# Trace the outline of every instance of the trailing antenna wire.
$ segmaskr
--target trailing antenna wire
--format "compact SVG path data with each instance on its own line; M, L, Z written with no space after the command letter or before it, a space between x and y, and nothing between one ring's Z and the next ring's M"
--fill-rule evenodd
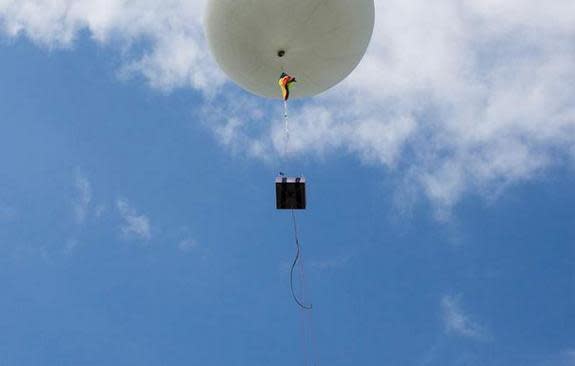
M288 152L288 148L290 139L289 125L288 112L288 107L287 100L284 100L284 157L286 157Z
M294 270L300 258L301 249L299 241L298 234L296 219L294 210L291 210L292 214L295 241L297 250L296 255L292 264L290 272L290 285L292 296L294 300L302 309L307 310L311 310L313 305L304 305L297 297L295 293L294 287L293 276Z

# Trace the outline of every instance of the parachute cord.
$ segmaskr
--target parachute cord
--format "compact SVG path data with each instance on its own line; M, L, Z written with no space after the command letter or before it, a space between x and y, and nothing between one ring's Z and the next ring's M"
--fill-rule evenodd
M292 296L294 300L302 309L307 310L311 310L313 305L304 305L297 297L295 293L294 287L293 276L294 270L300 258L301 251L298 236L297 226L295 214L294 210L292 210L292 215L294 231L295 242L297 251L296 250L296 255L292 264L290 272L290 285Z
M290 139L289 123L288 114L288 106L287 101L288 100L284 101L284 157L286 157L287 156Z

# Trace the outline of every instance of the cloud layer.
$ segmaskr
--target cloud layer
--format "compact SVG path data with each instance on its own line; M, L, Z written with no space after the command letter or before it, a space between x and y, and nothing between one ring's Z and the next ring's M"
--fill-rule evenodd
M452 207L467 193L495 196L509 185L533 178L555 165L572 164L575 152L575 3L571 0L556 0L551 3L534 0L440 0L431 2L422 0L377 1L376 27L371 46L362 64L344 84L321 96L291 108L292 133L289 154L321 156L337 153L352 153L365 163L383 167L396 174L410 195L422 193L434 203L440 217L446 217ZM204 116L220 142L236 151L260 158L281 153L283 141L279 106L245 95L238 97L236 89L222 88L225 79L209 56L202 31L201 18L204 1L167 0L0 0L0 27L8 37L24 36L47 48L69 48L82 31L87 31L96 42L119 49L125 60L119 71L124 75L142 75L152 87L165 91L181 87L193 87L205 96ZM220 107L225 100L234 101L230 110ZM261 121L278 120L270 127Z
M0 25L5 34L10 37L25 36L37 44L50 48L71 48L81 32L87 31L92 39L101 44L117 47L125 55L125 63L120 71L124 75L139 73L145 77L152 86L164 90L170 90L177 87L191 87L208 92L224 80L222 76L210 60L202 33L201 18L204 1L161 0L0 0Z
M121 232L127 237L135 237L146 241L151 239L151 228L150 219L146 215L140 214L125 200L121 199L116 202L116 205L122 219Z
M459 298L449 295L444 295L441 301L441 306L446 333L477 340L482 340L486 339L486 332L479 324L470 319L469 315L464 312L461 307Z

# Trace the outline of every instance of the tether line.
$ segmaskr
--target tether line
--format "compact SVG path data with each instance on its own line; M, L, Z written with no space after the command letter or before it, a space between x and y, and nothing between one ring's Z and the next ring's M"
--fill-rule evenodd
M298 234L296 218L294 210L291 210L293 223L295 243L296 245L296 255L292 264L290 272L290 285L292 296L295 302L303 309L308 310L312 310L312 305L304 305L298 298L295 293L294 286L293 275L295 267L300 259L301 249L299 241Z
M287 101L284 101L284 157L286 157L288 153L288 149L290 140L289 121L288 114L288 105Z

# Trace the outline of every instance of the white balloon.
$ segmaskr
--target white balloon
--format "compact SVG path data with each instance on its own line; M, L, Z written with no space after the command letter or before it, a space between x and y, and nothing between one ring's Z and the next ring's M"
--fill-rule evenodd
M209 0L206 11L205 26L209 46L217 62L225 73L240 86L257 95L273 98L282 98L278 82L281 73L285 72L295 77L298 81L291 87L291 98L295 98L316 95L332 87L347 77L361 60L368 46L373 30L375 13L373 0Z

